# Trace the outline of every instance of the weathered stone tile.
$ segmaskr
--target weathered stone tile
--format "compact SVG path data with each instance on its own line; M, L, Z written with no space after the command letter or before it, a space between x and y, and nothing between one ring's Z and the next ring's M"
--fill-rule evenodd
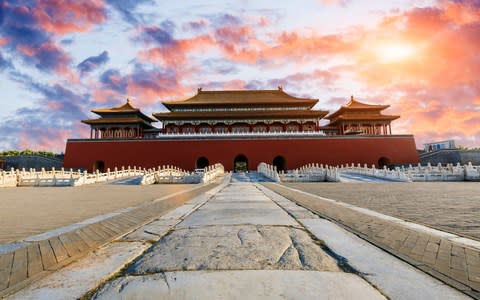
M28 264L27 249L25 248L19 248L21 249L17 249L14 253L13 262L11 271L9 283L9 287L13 286L22 281L26 279L28 275L28 269L27 271Z
M65 260L69 257L67 252L63 245L58 237L56 237L48 240L55 255L55 257L58 263L59 263Z
M480 252L478 251L467 248L465 248L467 263L467 265L472 266L479 266L480 268Z
M445 275L449 276L450 274L450 259L448 258L438 258L438 256L435 262L434 269L440 272Z
M67 252L68 256L72 257L80 253L80 250L74 245L74 241L71 240L67 235L63 234L64 235L60 235L59 238Z
M177 270L236 270L259 269L311 270L339 271L335 261L322 250L318 245L313 242L308 234L302 230L288 227L274 226L236 225L238 226L213 226L176 230L163 238L128 271L134 274L141 274Z
M432 243L431 238L427 244L425 251L430 252L432 252L437 253L439 249L439 244L433 242Z
M452 256L451 259L450 265L452 269L461 270L466 270L467 266L466 261L464 257L454 256Z
M436 260L436 256L437 254L436 252L426 251L425 251L421 261L425 263L430 265L434 265Z
M88 248L94 248L98 246L100 244L90 236L85 233L85 232L81 230L76 230L75 233L83 242L83 243L87 245Z
M9 252L11 253L7 253L0 255L0 290L6 289L8 287L9 279L11 271L13 260L14 252Z
M27 247L28 267L28 277L30 277L43 271L43 267L41 255L40 250L38 243L33 243L35 244L32 244Z
M70 233L66 233L66 234L74 244L77 249L81 252L87 251L87 250L91 248L83 239L83 238L79 236L76 232L68 232Z
M466 270L460 270L451 268L450 272L450 276L458 281L467 283L466 282L468 281L468 276Z
M480 284L480 266L467 266L467 270L469 279L470 281L479 282Z
M208 299L212 300L235 299L350 299L367 300L386 299L381 294L365 281L359 277L352 274L333 272L299 271L292 271L284 272L273 270L248 270L246 271L225 271L215 272L211 271L167 272L163 274L153 274L141 276L131 276L118 278L104 286L94 295L93 299L131 299L139 295L147 299Z
M465 248L454 244L452 246L452 255L455 256L464 257L466 256L465 252Z
M39 241L39 245L40 251L42 258L42 262L44 270L48 270L52 268L57 264L57 259L56 261L55 255L48 240L43 240L45 241Z

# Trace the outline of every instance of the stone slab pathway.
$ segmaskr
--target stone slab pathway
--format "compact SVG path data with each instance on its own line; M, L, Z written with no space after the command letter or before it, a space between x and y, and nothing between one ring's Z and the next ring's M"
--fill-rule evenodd
M154 298L183 299L187 298L206 299L275 299L282 298L313 299L384 299L383 295L359 276L341 271L336 261L321 248L321 242L311 237L308 231L283 209L266 196L255 184L239 180L236 174L231 183L183 220L127 268L125 272L100 288L93 298L98 299L125 298ZM341 288L349 285L348 289Z

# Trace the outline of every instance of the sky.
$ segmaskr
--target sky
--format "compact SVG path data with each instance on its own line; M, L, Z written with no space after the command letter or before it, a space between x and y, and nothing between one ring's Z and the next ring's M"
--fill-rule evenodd
M393 134L414 134L418 149L423 143L452 139L460 146L480 147L480 0L401 0L387 1L363 0L300 0L292 1L254 0L222 1L218 0L172 1L150 0L0 0L0 150L21 149L64 151L66 139L88 137L90 129L79 120L95 117L90 109L122 105L127 97L146 114L165 110L160 101L187 98L194 95L200 86L205 90L242 89L275 89L280 85L288 94L319 99L316 108L332 112L348 102L351 95L361 102L392 105L383 113L401 115L392 125Z

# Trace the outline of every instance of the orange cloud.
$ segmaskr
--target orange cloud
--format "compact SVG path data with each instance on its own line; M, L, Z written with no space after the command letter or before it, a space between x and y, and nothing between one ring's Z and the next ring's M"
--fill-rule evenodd
M141 61L145 62L156 63L156 64L168 67L176 67L181 66L187 63L187 54L194 51L200 51L205 49L213 44L212 39L206 35L199 36L189 39L176 40L164 45L146 50L139 51L138 56Z

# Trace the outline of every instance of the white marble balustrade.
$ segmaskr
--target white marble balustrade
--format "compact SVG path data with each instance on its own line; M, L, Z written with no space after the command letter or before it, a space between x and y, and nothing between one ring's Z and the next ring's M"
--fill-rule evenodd
M136 167L131 168L130 166L126 168L122 167L119 171L116 167L112 172L109 168L105 173L100 173L98 170L94 173L90 173L71 170L66 170L62 168L58 170L54 168L48 171L42 168L40 172L33 169L27 170L12 170L9 172L2 171L0 174L0 187L31 186L77 186L102 182L136 176L143 175L146 171Z
M14 169L10 169L12 170L8 172L6 171L1 171L0 174L0 187L15 187L17 184L17 178L16 173Z
M311 163L301 167L297 169L287 171L286 173L282 171L278 173L276 167L262 162L258 165L257 171L262 174L266 177L276 182L319 182L330 181L334 182L339 181L339 174L337 168L326 165L326 166Z
M270 179L275 182L281 182L280 177L275 166L262 162L257 167L257 172Z
M191 173L174 166L159 166L157 170L147 170L145 174L143 175L141 183L143 185L148 185L158 183L170 184L173 183L193 184L198 183L207 183L212 181L216 178L224 173L224 169L223 165L219 164L215 164L207 167L201 172L193 172Z
M425 166L419 164L416 166L409 165L408 167L397 167L393 170L390 170L385 167L382 169L377 169L374 165L370 168L365 164L362 168L359 163L356 167L354 164L343 166L343 165L339 167L340 172L373 177L395 181L409 182L442 181L480 181L480 166L474 166L470 163L467 165L462 166L458 163L455 165L451 164L443 165L439 164L433 167L430 163Z

